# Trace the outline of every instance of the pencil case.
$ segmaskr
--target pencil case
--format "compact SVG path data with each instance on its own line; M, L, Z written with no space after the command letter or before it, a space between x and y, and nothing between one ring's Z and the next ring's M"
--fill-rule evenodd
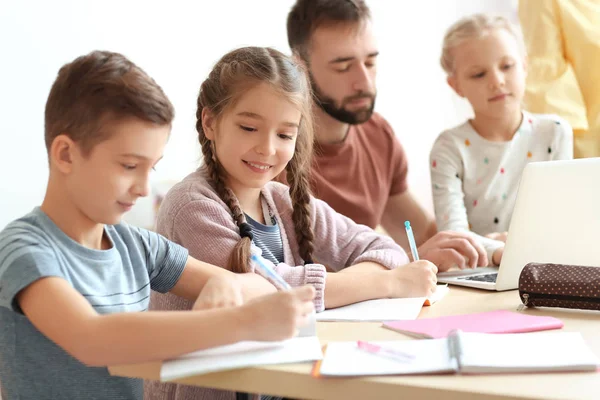
M524 307L554 307L578 309L600 310L600 267L544 263L529 263L522 270L519 279L519 294Z

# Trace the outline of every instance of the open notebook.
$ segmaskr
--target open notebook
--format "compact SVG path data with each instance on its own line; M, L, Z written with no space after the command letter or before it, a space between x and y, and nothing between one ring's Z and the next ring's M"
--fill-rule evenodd
M320 342L316 335L316 326L315 313L313 313L306 325L300 328L296 337L288 340L270 342L244 341L232 344L189 353L163 363L160 374L161 380L166 381L180 379L189 376L255 366L304 362L322 359L322 352Z
M327 345L324 357L314 375L323 376L404 375L410 374L457 373L475 374L573 371L596 371L600 362L584 341L579 332L547 332L531 334L514 334L510 335L471 333L456 331L446 338L439 339L371 342L387 349L406 353L413 358L402 361L380 353L375 354L359 348L357 342L331 342Z
M323 311L316 316L317 321L383 321L414 320L418 317L421 310L424 305L430 305L436 302L442 298L448 293L449 289L447 285L438 285L437 289L430 297L408 298L384 299L369 300Z
M173 380L195 375L255 366L305 362L319 360L323 357L320 343L316 335L308 337L296 337L285 341L267 342L244 341L229 345L189 353L175 359L166 361L162 365L160 375L162 381Z

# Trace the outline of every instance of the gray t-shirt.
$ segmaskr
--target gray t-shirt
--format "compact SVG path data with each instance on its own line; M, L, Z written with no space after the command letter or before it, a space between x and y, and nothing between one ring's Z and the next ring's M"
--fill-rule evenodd
M63 278L85 297L99 314L126 312L142 312L148 309L150 291L167 292L175 285L184 269L188 254L187 250L155 233L123 224L106 226L105 231L113 246L107 250L93 250L82 246L62 232L42 210L36 207L32 212L8 225L0 234L0 379L3 399L66 399L143 399L143 380L110 376L106 367L88 367L71 356L37 330L23 314L14 298L23 289L40 278L51 276Z

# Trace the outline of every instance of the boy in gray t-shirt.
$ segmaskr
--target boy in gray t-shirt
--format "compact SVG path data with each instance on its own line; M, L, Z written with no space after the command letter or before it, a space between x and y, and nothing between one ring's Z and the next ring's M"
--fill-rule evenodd
M98 314L147 311L151 289L161 292L169 292L182 274L187 258L187 250L155 233L122 224L105 227L105 233L113 246L107 250L97 250L84 247L67 236L39 207L32 212L8 225L0 234L0 345L1 353L0 375L5 386L7 398L41 399L141 398L144 391L140 380L125 378L110 378L106 368L81 368L82 364L37 330L22 312L16 300L16 294L41 278L58 277L63 279L84 297Z
M314 289L306 287L245 301L276 290L269 282L255 274L236 274L189 257L186 250L157 234L120 223L121 217L139 198L148 194L148 175L160 158L169 136L174 112L171 104L157 84L138 67L120 54L97 51L78 58L61 68L48 97L45 116L45 135L50 171L47 190L42 206L8 225L0 234L0 379L3 399L141 399L143 395L142 380L109 376L106 366L172 358L184 353L243 340L278 340L290 337L313 310ZM197 301L193 311L186 312L147 312L150 290L169 292ZM200 311L222 305L219 311Z

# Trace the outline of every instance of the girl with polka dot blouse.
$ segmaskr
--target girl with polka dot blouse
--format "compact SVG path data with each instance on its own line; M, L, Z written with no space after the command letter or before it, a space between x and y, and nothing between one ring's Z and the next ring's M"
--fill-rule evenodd
M474 118L441 134L434 143L430 156L431 179L436 219L439 230L472 231L486 248L490 262L496 265L500 263L521 175L526 164L533 161L572 159L572 131L567 122L558 116L533 114L522 109L526 75L526 57L523 44L517 32L506 19L478 14L458 21L448 31L444 39L441 63L448 76L447 81L458 95L468 100L474 110Z

